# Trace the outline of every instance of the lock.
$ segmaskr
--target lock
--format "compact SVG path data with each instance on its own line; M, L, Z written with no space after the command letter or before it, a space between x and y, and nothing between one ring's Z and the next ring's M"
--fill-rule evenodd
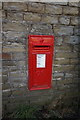
M54 36L50 35L29 35L28 38L28 86L29 90L34 90L47 89L51 88L52 71L52 62L53 58L54 42Z

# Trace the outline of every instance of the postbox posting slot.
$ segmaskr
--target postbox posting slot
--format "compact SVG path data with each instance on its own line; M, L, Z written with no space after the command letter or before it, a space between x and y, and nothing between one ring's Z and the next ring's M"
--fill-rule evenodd
M46 50L50 48L50 46L48 46L44 45L46 46L36 45L32 47L36 50L43 50L41 49L45 50L46 48Z

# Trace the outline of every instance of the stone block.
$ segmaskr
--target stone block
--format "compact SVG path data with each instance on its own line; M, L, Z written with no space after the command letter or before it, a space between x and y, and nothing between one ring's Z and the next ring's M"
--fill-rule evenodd
M2 20L5 19L6 19L6 11L2 10Z
M9 31L22 32L26 32L24 31L29 32L30 28L30 25L28 24L24 21L11 21L7 20L6 22L5 20L5 24L3 21L3 26L2 27L3 31Z
M18 21L23 20L23 14L20 12L21 13L17 12L19 13L15 12L7 12L7 19L17 21L15 20L20 20Z
M79 45L75 45L73 50L74 52L78 52L79 53L80 52Z
M45 13L54 14L62 14L62 7L61 6L51 5L46 5Z
M27 39L27 34L29 33L25 32L20 32L10 31L6 31L8 32L3 32L3 41L7 42L5 41L14 42L18 42L18 41L22 43L25 43L25 40L28 40ZM26 42L27 45L27 41Z
M80 17L71 17L71 25L79 25L80 23L79 24L80 18Z
M32 12L43 13L44 13L44 4L38 3L31 2L33 3L28 3L28 11Z
M79 2L69 2L69 6L79 7Z
M23 11L27 11L27 4L24 2L4 2L3 5L3 9L6 10L12 10Z
M55 42L54 40L55 44L56 45L62 45L63 43L63 39L60 35L59 37L55 37Z
M3 46L3 51L4 53L11 52L24 52L25 50L24 46L20 43L13 43L10 45Z
M58 66L54 66L54 71L63 72L65 72L75 70L75 66L73 65L56 65Z
M11 60L11 54L6 53L2 53L2 59L5 60Z
M79 36L67 36L65 37L64 38L64 42L67 43L74 45L79 44Z
M47 23L54 24L58 24L58 17L57 16L53 16L43 15L42 18L42 22Z
M70 59L70 64L76 64L74 65L79 64L79 60L77 59Z
M6 84L2 84L2 90L6 90L11 88L11 87L9 83L4 83Z
M60 46L55 46L55 52L65 52L63 51L68 52L72 52L74 47L73 46L69 44L67 45L68 44L64 44Z
M15 62L11 61L2 61L2 66L5 67L11 66L15 66Z
M72 78L73 76L72 72L70 73L65 73L65 78L67 79L68 78Z
M0 2L0 11L2 8L2 2Z
M12 53L12 60L20 61L24 60L22 61L26 60L26 54L23 52L18 52L16 53Z
M80 35L80 28L79 27L75 27L74 30L74 34L76 35Z
M12 96L15 97L24 96L28 96L26 95L27 93L27 88L25 87L20 87L22 88L17 88L12 90Z
M64 73L55 72L53 75L55 78L64 77Z
M6 89L8 90L3 90L2 93L2 97L3 99L8 97L11 96L12 92L11 94L11 89Z
M68 16L62 16L59 18L60 24L66 25L69 25L70 21L70 17Z
M72 35L73 33L73 26L64 26L66 27L62 26L55 26L54 28L53 26L54 34L57 35Z
M70 15L78 15L79 12L77 7L64 7L63 10L63 14Z
M2 83L4 83L8 82L8 76L6 75L2 75Z
M53 4L58 5L67 5L68 1L67 3L67 0L64 0L64 2L56 2L58 1L54 2L53 3Z
M28 13L24 14L24 20L28 21L39 22L41 19L41 15L34 13Z
M13 71L15 72L10 72L9 75L10 78L15 78L22 77L26 77L26 73L27 72L23 73L20 71Z
M34 34L43 35L52 35L53 34L52 27L50 24L35 24L32 26L32 30L31 28L30 34Z
M69 65L70 64L70 60L65 58L61 59L56 58L54 62L54 64L59 65L67 65L68 64Z
M64 59L69 58L78 58L78 53L76 52L57 52L55 57L58 58L66 58Z

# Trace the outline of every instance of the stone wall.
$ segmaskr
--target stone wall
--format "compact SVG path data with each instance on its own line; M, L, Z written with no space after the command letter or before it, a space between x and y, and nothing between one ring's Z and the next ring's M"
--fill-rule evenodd
M2 4L2 29L3 33L2 38L2 57L3 59L2 64L3 68L2 71L3 77L2 75L3 105L3 116L4 114L13 112L19 104L38 104L42 105L48 102L53 103L53 105L56 105L57 101L61 100L62 99L65 106L70 105L70 104L75 101L78 105L79 95L79 70L80 66L79 55L80 55L79 50L80 41L79 40L80 35L79 32L80 30L78 21L80 20L79 13L79 3L70 3L66 2L60 3L52 3L22 2L5 2L3 3ZM55 37L55 43L54 54L53 63L52 84L52 88L48 90L29 91L27 85L28 87L28 78L27 80L28 75L27 70L28 72L28 62L27 64L28 57L28 52L27 54L28 48L28 36L29 34L42 35L54 35Z

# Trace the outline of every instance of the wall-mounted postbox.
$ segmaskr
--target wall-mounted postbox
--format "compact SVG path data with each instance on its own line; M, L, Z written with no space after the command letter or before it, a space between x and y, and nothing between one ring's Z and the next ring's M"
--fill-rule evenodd
M28 84L29 90L31 90L46 89L51 88L52 71L52 62L53 52L54 40L54 36L50 35L29 35L28 40Z

